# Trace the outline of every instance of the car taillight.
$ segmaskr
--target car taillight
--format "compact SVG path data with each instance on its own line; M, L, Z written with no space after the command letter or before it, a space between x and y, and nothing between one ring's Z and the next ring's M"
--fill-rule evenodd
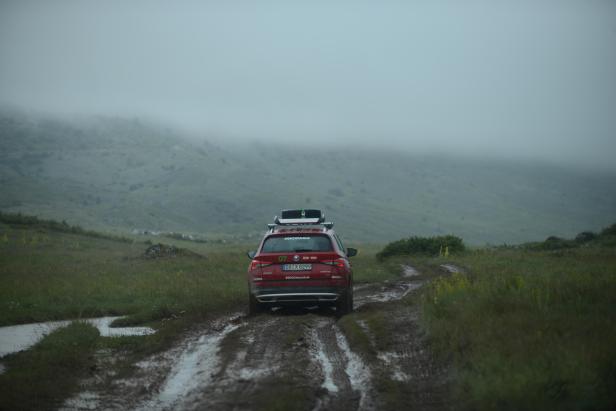
M333 266L340 268L345 268L345 260L341 258L333 260L325 260L321 261L321 263Z
M252 260L250 264L250 268L248 269L253 270L259 268L266 267L270 265L272 265L272 263L270 262L258 260Z

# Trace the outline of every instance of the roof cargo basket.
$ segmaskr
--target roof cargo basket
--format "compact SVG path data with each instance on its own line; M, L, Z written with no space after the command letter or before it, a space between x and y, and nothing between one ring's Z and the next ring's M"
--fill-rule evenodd
M322 225L330 230L333 226L333 222L325 222L325 215L321 210L315 209L286 209L281 212L281 217L276 216L274 219L274 224L268 224L268 228L271 230L277 226L311 225Z

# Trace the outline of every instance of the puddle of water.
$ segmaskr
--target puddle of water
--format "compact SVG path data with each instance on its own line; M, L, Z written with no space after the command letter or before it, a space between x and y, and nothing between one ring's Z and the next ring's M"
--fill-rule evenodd
M90 319L84 320L97 327L101 335L105 337L120 336L140 336L149 335L155 333L155 330L149 327L110 327L110 324L115 320L122 317L104 317L100 318Z
M409 277L418 276L420 273L413 267L409 265L401 265L402 271L403 273L403 277Z
M407 357L398 353L390 352L379 352L376 357L383 362L387 366L392 369L392 378L393 380L402 382L410 380L410 376L402 371L400 364L400 360Z
M363 284L355 285L353 286L353 290L356 291L367 288L372 286L374 284L366 283L368 284Z
M440 267L451 273L459 273L463 271L458 267L454 265L450 264L442 264L444 265L440 265Z
M100 409L101 403L100 397L95 393L86 391L81 393L74 397L67 400L64 405L59 409L62 411L91 410L95 410Z
M0 327L0 357L30 348L44 337L56 329L67 326L73 320L65 320L63 321L57 321ZM156 331L148 327L124 327L116 328L110 327L111 322L120 317L104 317L81 320L96 326L99 330L101 336L119 336L146 335L154 333Z
M410 292L422 286L422 283L418 282L414 282L410 283L402 283L396 284L394 288L366 296L357 297L355 306L358 307L370 302L386 302L400 299L406 296Z
M67 325L69 321L56 321L58 322L38 323L0 327L0 357L29 348L52 331L56 329Z
M247 345L253 345L256 340L255 336L251 334L244 337L243 340Z
M257 368L253 367L243 366L246 361L247 351L243 350L238 352L234 360L227 368L225 372L225 377L228 378L231 382L241 380L247 381L259 379L271 374L274 374L278 369L278 365L271 366L259 365ZM250 336L243 339L246 341L252 341L254 344L254 336Z
M410 380L410 377L405 373L399 370L395 370L392 375L392 379L395 381L401 382L405 382Z
M259 369L253 368L246 368L241 369L238 374L238 378L241 380L252 380L261 378L267 375L273 374L278 368L268 367Z
M372 332L371 331L369 326L366 321L362 319L360 319L356 320L356 322L361 329L362 329L369 340L371 345L376 348L376 343L375 338Z

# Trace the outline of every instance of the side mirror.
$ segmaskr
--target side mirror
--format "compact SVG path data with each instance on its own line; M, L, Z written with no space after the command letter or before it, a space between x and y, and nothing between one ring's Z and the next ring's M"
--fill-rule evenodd
M247 255L251 260L254 259L255 255L256 255L256 251L249 251L248 250Z
M348 257L352 257L358 254L358 250L354 248L347 248L347 249L346 253Z

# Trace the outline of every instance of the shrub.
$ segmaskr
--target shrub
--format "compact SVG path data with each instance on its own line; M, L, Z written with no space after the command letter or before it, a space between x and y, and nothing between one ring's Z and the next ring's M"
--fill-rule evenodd
M569 248L577 246L575 243L569 240L554 236L549 236L542 244L542 249L547 250L555 250Z
M595 233L587 231L578 234L575 238L575 242L581 244L589 242L595 239L597 236Z
M560 238L561 237L551 236L542 242L534 242L522 244L521 247L528 250L539 251L547 251L569 249L579 247L583 245L589 245L612 246L616 245L616 223L604 229L598 234L588 231L581 232L572 240Z
M608 247L612 247L616 246L616 223L610 226L603 229L597 237L594 242L602 246Z
M600 235L603 236L616 236L616 223L615 223L607 227L601 231Z
M430 237L412 237L395 241L388 244L376 255L377 259L382 261L384 259L391 256L417 254L435 256L447 248L450 253L455 253L465 251L465 246L461 238L451 235Z

